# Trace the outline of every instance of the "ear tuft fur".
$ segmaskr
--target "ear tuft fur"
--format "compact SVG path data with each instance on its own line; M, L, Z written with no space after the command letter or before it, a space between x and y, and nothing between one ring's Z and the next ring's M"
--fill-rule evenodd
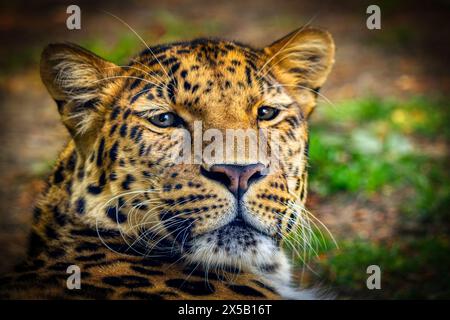
M317 29L309 28L300 28L265 48L264 51L268 57L268 63L275 74L285 85L294 86L303 86L312 89L320 88L325 81L329 73L334 62L335 47L332 37L328 32Z
M57 104L62 121L72 135L78 147L86 143L89 138L85 135L99 128L97 124L101 116L97 107L104 91L113 76L118 73L118 67L112 63L101 58L93 53L74 44L68 43L49 44L44 50L41 57L40 71L42 80L51 95Z

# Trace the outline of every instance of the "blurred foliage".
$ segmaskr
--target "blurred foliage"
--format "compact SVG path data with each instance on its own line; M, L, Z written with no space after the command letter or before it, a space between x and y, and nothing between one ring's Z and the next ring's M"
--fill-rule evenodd
M2 71L0 74L0 80L6 79L12 73L22 70L26 69L30 64L37 64L39 61L40 54L43 49L39 46L30 46L18 52L16 52L8 57L8 59L4 61L0 61L0 68Z
M442 208L449 204L450 192L447 155L439 150L439 142L445 145L450 136L448 101L432 100L419 97L405 101L383 100L373 98L344 102L332 107L324 106L319 107L317 120L312 124L310 147L310 173L312 190L324 196L340 192L356 193L368 197L378 191L387 196L399 191L404 191L409 194L407 203L401 210L419 216L427 216L437 211L447 214Z
M151 47L158 44L179 41L183 39L187 40L199 37L210 37L220 33L222 26L219 21L210 19L190 20L166 10L159 9L151 13L150 21L145 28L133 30L139 35L139 37L130 29L126 25L122 25L119 33L115 33L113 39L107 38L102 33L101 35L92 33L88 37L76 40L70 39L70 40L108 60L118 64L124 64L146 47L146 44ZM8 57L8 60L1 64L3 73L0 74L0 79L14 73L29 67L30 64L38 64L43 47L42 43L22 47L16 52ZM131 21L129 26L133 28L134 23ZM52 42L55 40L49 39L48 42ZM140 40L140 36L146 43Z
M427 237L413 240L406 240L383 245L357 240L340 242L340 250L330 251L317 261L320 272L343 297L355 296L361 298L390 298L413 299L426 298L431 299L450 298L450 291L448 287L450 280L448 269L450 264L449 245L449 238L441 238ZM381 290L367 290L366 281L368 277L366 270L369 265L378 265L381 270Z
M372 43L381 47L388 47L392 50L404 48L410 48L413 43L417 42L418 38L417 33L412 32L410 28L407 26L400 25L402 26L394 26L390 28L385 32L375 34L375 35L366 42Z
M318 257L311 262L319 267L320 279L324 279L344 297L393 298L450 298L448 268L450 264L450 251L448 235L450 196L448 157L445 147L450 138L449 117L449 101L442 99L415 97L405 100L370 98L342 102L335 106L319 106L311 127L310 156L310 189L323 197L342 193L351 197L368 198L378 195L400 199L400 221L415 222L418 228L413 236L401 232L387 243L371 243L364 239L338 240L339 248L335 247L327 233L321 235L321 244L315 247ZM366 285L366 267L372 264L379 265L382 271L383 290L367 290Z
M210 36L216 34L220 31L220 23L210 20L202 20L197 22L184 19L179 16L164 10L160 10L153 13L151 26L145 30L135 30L139 37L131 30L124 26L124 30L122 34L116 36L116 40L112 43L96 36L81 42L82 46L115 63L125 63L132 57L136 55L147 46L151 47L158 44L171 42L198 37ZM140 36L146 43L139 39Z
M133 33L123 33L117 37L116 42L112 44L100 38L93 38L82 41L80 45L102 57L117 64L126 63L129 58L133 56L142 49L143 45L136 37Z

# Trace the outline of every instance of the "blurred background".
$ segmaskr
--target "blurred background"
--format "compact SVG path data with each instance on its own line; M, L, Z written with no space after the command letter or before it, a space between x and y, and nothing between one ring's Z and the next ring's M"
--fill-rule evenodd
M311 122L310 185L309 210L328 227L338 246L323 226L317 229L309 256L295 259L299 278L307 285L320 284L338 293L341 298L424 298L429 299L450 298L450 186L449 182L450 92L449 58L450 54L450 1L323 1L319 4L307 0L185 1L180 0L158 1L56 1L3 1L0 7L0 200L0 272L6 272L23 257L34 200L45 185L45 179L68 136L59 119L56 107L40 81L38 67L40 51L50 42L73 41L115 62L123 64L144 46L124 24L104 12L111 12L127 22L150 44L211 36L237 40L257 47L266 45L306 23L329 30L334 36L337 48L336 64L324 88ZM371 3L381 7L381 30L368 30L366 8ZM66 9L72 3L81 7L81 30L68 30ZM381 290L368 290L366 267L375 264L381 267Z

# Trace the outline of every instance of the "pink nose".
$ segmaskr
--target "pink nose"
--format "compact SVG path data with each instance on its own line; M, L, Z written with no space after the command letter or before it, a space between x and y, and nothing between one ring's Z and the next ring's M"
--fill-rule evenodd
M221 183L227 187L234 195L238 197L243 195L249 187L251 183L263 177L263 171L265 168L264 164L258 163L257 164L245 165L234 165L222 164L214 165L210 167L209 171L202 168L202 174L207 177L211 179Z

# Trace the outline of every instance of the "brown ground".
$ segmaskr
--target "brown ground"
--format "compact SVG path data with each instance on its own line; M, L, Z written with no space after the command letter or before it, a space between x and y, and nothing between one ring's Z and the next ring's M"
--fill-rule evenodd
M128 32L124 25L98 9L103 9L119 16L140 32L154 40L165 39L170 30L156 18L167 11L177 19L197 27L194 35L211 35L234 39L257 46L266 44L313 19L311 24L327 29L334 35L337 46L336 65L328 83L321 92L332 101L368 95L405 97L414 94L449 92L450 80L444 58L449 55L448 45L449 23L445 23L445 9L419 2L401 6L382 5L382 31L370 31L365 26L367 4L361 1L348 1L345 5L327 1L320 6L304 1L219 1L215 2L203 0L192 2L173 0L166 1L130 1L125 5L114 3L90 5L88 1L81 1L82 15L82 31L68 31L65 27L65 1L41 1L39 5L5 5L0 12L0 36L2 40L0 51L0 67L5 70L0 77L1 134L0 177L0 272L9 269L23 253L34 199L43 186L43 179L68 136L59 121L56 109L40 81L36 63L26 58L15 68L10 67L25 52L40 50L49 42L68 40L76 42L88 38L100 38L110 42L113 47L118 35ZM388 238L395 226L396 212L394 200L387 198L374 199L370 201L340 197L325 199L312 195L309 206L336 235L374 239ZM202 29L202 21L211 21L216 27L211 30ZM328 107L325 102L320 107Z

